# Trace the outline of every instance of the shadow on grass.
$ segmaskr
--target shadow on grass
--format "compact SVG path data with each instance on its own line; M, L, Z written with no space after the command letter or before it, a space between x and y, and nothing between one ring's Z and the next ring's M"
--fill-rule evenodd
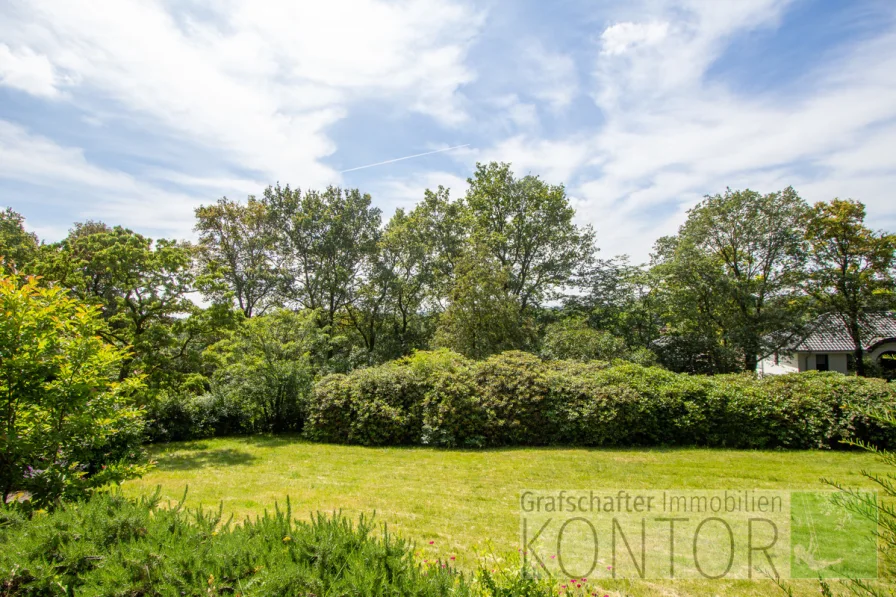
M255 447L272 448L298 444L310 444L314 443L306 439L297 433L274 434L266 434L250 435L234 437L242 442Z
M209 449L198 449L187 452L178 452L159 455L157 469L163 471L188 470L209 467L234 466L252 465L258 458L247 452L230 448Z

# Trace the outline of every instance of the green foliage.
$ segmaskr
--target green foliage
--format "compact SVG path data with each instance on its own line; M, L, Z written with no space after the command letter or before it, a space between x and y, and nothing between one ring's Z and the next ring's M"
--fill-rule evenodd
M311 190L305 192L278 185L265 189L264 199L279 228L280 249L286 274L282 279L284 294L289 304L320 311L324 323L332 327L338 315L353 299L353 295L362 281L360 273L375 248L381 220L380 210L371 206L371 196L354 189L345 190L331 186L322 192Z
M26 521L7 511L0 511L0 560L0 592L7 596L54 595L118 596L123 595L232 595L281 597L294 595L415 596L471 595L470 584L448 565L425 566L415 561L412 546L362 517L356 525L343 517L317 515L309 522L295 522L289 506L234 525L215 512L182 510L180 506L160 507L157 495L133 501L116 494L100 494L85 502L69 504L52 513Z
M24 228L24 219L21 215L10 208L0 211L0 266L4 266L9 269L16 268L21 271L29 266L38 253L38 240L35 234L27 232Z
M129 356L120 362L119 379L123 380L133 373L144 374L149 389L155 391L168 387L173 374L175 384L180 376L174 374L178 366L171 357L179 352L178 321L198 309L188 297L194 289L193 248L187 244L163 239L156 241L121 227L111 228L97 221L77 225L61 243L45 247L35 268L48 280L53 281L70 290L74 296L89 304L97 306L106 325L99 332L107 341L120 348L129 350Z
M233 333L210 348L206 355L216 364L212 380L212 392L225 400L229 398L242 404L248 413L253 429L259 431L283 431L301 429L304 422L306 399L315 376L316 366L327 347L327 336L320 327L316 313L311 311L294 312L286 310L278 310L266 315L244 320Z
M742 355L736 350L729 346L720 343L716 337L703 335L698 332L678 333L661 337L651 344L652 351L657 357L657 362L669 370L681 373L699 374L730 373L742 370Z
M854 356L858 375L865 375L864 353L863 346L869 339L862 336L864 320L870 313L891 309L896 305L896 235L873 231L864 225L865 205L856 201L835 199L828 203L820 202L815 204L809 214L806 236L810 246L810 262L809 275L805 285L807 294L814 299L822 311L834 314L846 328L855 345Z
M806 313L799 299L806 255L802 232L806 218L807 206L793 189L788 187L784 191L762 195L749 189L738 191L726 190L724 195L708 196L688 213L688 218L675 238L657 243L658 272L663 276L669 316L679 331L724 339L724 344L736 347L746 371L755 371L758 356L776 350L775 341L801 329Z
M569 202L563 185L550 185L534 175L516 178L510 168L510 164L493 162L488 164L477 164L474 176L469 179L466 201L472 225L472 240L489 254L508 273L507 288L523 310L557 296L559 289L570 282L575 274L589 264L594 254L594 233L590 227L578 227L573 222L575 211Z
M409 369L392 363L381 366L357 370L348 375L336 374L323 379L316 387L309 407L307 427L309 437L321 441L370 445L398 445L414 443L418 440L421 430L421 405L420 386Z
M628 256L623 255L610 259L597 260L582 282L588 290L586 295L571 296L566 301L568 309L585 317L592 328L607 331L615 336L623 338L628 346L646 348L659 336L662 325L662 304L657 295L659 275L643 266L629 265Z
M216 302L230 304L233 299L246 316L263 313L271 304L275 304L281 279L281 255L276 251L279 231L268 204L250 196L248 202L243 204L224 198L209 206L201 206L195 210L196 222L195 230L199 233L198 263L203 273L199 281L205 295Z
M465 447L513 445L586 445L590 446L693 445L739 448L832 448L847 440L871 440L888 446L896 436L866 413L876 409L896 408L896 389L886 382L817 372L758 378L748 375L691 376L625 362L542 361L529 353L507 352L476 362L446 350L433 353L422 352L383 366L325 378L315 388L309 403L307 435L315 440L372 445L394 443Z
M626 359L631 354L623 339L613 336L610 332L596 330L590 327L583 318L575 317L569 317L547 326L542 344L542 355L546 358L551 359L584 361L595 360L610 361L617 358ZM649 350L643 348L633 356L646 364L650 364Z
M346 309L349 321L362 342L367 354L367 364L386 361L406 355L413 349L424 345L432 333L432 318L424 314L424 304L431 291L435 273L431 261L434 248L432 242L425 234L428 226L425 215L418 209L408 215L400 207L388 223L378 240L375 251L367 265L365 280Z
M216 392L198 395L190 394L173 394L163 393L147 407L145 436L151 442L168 442L218 436L236 435L250 432L254 429L250 409L233 393Z
M532 318L521 307L520 302L507 290L511 280L509 270L487 255L468 253L460 258L455 271L455 280L450 296L449 307L441 314L434 341L435 346L448 348L471 358L483 358L505 350L524 349L534 343L535 332Z
M95 487L135 476L142 472L140 443L142 428L142 411L134 406L134 395L143 385L137 376L116 382L120 363L127 358L126 353L107 344L98 335L104 327L96 309L72 298L61 288L41 286L35 277L24 278L16 274L4 274L0 279L0 382L0 487L4 500L15 491L29 491L36 505L50 504L60 498L78 495Z

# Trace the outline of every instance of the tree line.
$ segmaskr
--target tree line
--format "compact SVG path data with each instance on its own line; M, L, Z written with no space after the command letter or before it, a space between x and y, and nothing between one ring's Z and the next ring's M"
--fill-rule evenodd
M428 191L413 209L398 209L387 221L368 195L357 189L304 190L276 184L243 202L225 198L195 210L197 242L149 238L126 228L93 221L75 224L63 241L45 244L26 230L22 216L8 208L0 217L0 251L7 269L40 276L41 283L66 289L72 297L97 307L104 324L98 333L112 346L129 351L119 365L119 381L139 373L151 391L206 391L214 375L237 368L253 354L264 360L274 351L298 362L305 358L315 375L382 363L426 348L445 347L477 360L505 350L523 350L554 358L657 360L671 370L709 373L756 370L757 358L786 346L822 313L836 314L854 338L856 371L865 375L862 318L894 307L894 235L869 228L861 202L836 199L809 205L791 187L764 195L746 188L708 196L692 208L676 235L658 239L648 264L634 265L626 257L600 258L593 228L578 224L564 185L551 185L535 175L516 176L508 163L479 164L461 196L443 187Z

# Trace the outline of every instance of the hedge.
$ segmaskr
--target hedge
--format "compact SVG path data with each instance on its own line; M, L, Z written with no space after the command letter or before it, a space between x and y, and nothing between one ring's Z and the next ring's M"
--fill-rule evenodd
M449 447L479 447L525 445L639 446L688 445L739 448L835 448L854 441L872 442L881 447L893 446L896 435L887 425L877 422L874 413L893 412L896 402L896 386L881 380L850 377L831 372L810 372L760 378L750 375L690 376L630 363L543 361L530 353L506 352L482 361L472 361L449 351L424 352L378 367L325 377L316 385L309 402L305 434L313 440L366 445L429 445Z

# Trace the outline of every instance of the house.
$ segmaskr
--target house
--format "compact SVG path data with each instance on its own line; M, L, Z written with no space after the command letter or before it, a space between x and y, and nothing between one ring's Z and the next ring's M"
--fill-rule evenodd
M818 318L811 328L811 332L803 338L794 340L779 351L761 358L756 371L763 375L770 375L812 370L827 371L835 371L846 374L852 369L854 348L854 343L844 324L834 315L826 315ZM896 352L896 312L883 312L868 316L862 326L864 347L868 357L880 363L885 367L891 367L895 364Z

